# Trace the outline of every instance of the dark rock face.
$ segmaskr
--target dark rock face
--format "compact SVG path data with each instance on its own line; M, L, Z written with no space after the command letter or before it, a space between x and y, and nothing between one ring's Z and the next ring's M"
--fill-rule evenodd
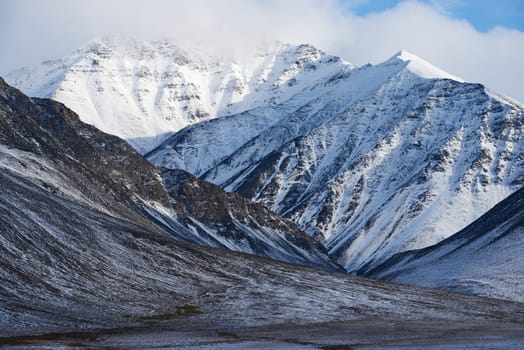
M197 240L187 236L186 240L199 243L203 236L212 241L214 246L233 249L309 266L315 266L332 270L341 269L331 262L322 244L318 241L297 228L296 224L281 217L260 204L252 202L238 194L225 192L220 187L198 179L185 171L165 169L162 175L165 187L172 200L177 222L184 222L186 227L193 227L201 232Z
M1 81L0 97L2 117L0 121L5 126L1 131L0 136L5 145L36 154L52 163L51 167L60 174L64 174L71 187L79 190L85 199L84 203L91 203L95 209L105 208L114 214L148 228L162 231L172 237L192 242L231 249L321 268L337 269L336 265L332 264L323 247L297 228L292 222L285 220L259 204L253 204L240 196L226 193L218 187L186 175L200 191L191 191L188 180L174 187L173 179L182 178L181 174L175 175L174 171L164 173L163 177L168 187L169 195L164 187L159 169L147 161L122 139L102 132L81 122L77 115L60 103L44 99L30 99ZM43 180L42 186L61 195L61 190L55 185ZM161 213L154 208L159 206L176 212L176 218ZM163 217L172 225L164 225L157 217ZM198 230L194 230L195 222L199 222ZM171 207L175 198L175 208Z
M168 204L167 196L157 175L156 168L148 163L121 139L101 132L94 128L80 122L77 116L61 104L53 101L36 99L32 100L0 80L0 123L6 126L0 131L0 136L6 146L33 153L46 160L59 172L65 174L72 187L78 189L88 202L101 204L120 216L130 220L148 222L136 209L136 196Z
M160 180L157 175L158 171L156 167L152 165L135 151L128 143L117 137L102 132L92 126L82 123L76 114L67 108L61 103L46 99L33 99L44 113L39 113L35 118L39 125L52 135L61 143L60 145L65 152L70 153L77 159L95 172L102 174L125 187L142 198L167 204L168 200Z

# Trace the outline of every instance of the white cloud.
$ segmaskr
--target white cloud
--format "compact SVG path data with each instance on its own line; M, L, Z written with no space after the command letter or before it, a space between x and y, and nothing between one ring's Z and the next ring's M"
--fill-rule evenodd
M171 37L186 45L199 44L243 51L262 40L279 40L292 43L309 42L325 50L339 55L356 64L377 63L386 59L403 47L442 68L469 81L481 82L495 90L524 102L524 33L514 30L496 28L486 33L477 32L469 23L447 17L440 7L416 2L405 2L385 12L359 17L351 13L351 5L365 0L344 1L330 0L224 0L218 1L208 0L175 1L103 0L2 0L0 7L0 74L11 69L66 54L82 45L94 36L109 34L132 36L144 39ZM435 2L449 6L456 1Z
M414 2L405 2L391 10L361 18L354 18L350 25L352 33L357 33L356 38L344 50L349 53L353 53L353 59L358 63L362 63L366 58L374 62L379 62L400 48L410 51L451 73L472 82L481 82L496 91L510 96L524 102L524 87L522 83L524 77L524 32L498 27L486 33L477 32L468 22L447 18L432 6Z

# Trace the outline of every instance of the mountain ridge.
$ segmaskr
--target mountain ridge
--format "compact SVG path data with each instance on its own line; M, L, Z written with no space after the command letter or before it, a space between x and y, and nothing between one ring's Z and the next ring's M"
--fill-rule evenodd
M63 59L48 61L39 66L21 69L8 74L6 80L29 95L36 97L52 98L64 103L80 115L83 121L111 134L124 138L143 154L163 139L155 140L156 137L167 132L173 132L193 123L254 108L261 105L275 105L313 87L316 80L350 69L352 65L335 56L331 56L309 45L292 46L276 43L260 50L241 67L232 57L207 57L199 53L186 52L167 40L152 42L108 37L95 40L82 49ZM122 122L128 123L126 128L122 128Z
M248 205L247 201L235 194L226 194L217 187L207 193L206 200L194 204L191 197L182 197L172 192L168 193L161 170L147 161L122 139L102 132L92 126L82 123L76 114L59 102L42 99L30 99L0 79L0 109L2 113L0 139L4 143L0 149L0 167L25 178L60 197L144 227L149 230L180 240L253 253L328 270L339 270L337 266L331 262L323 247L317 244L293 224L258 204ZM196 217L199 210L228 201L244 203L229 214L208 222ZM195 211L177 211L173 205L195 207ZM194 179L195 185L210 188L210 184ZM236 222L241 218L245 223ZM213 237L209 241L203 237Z
M183 120L184 128L173 134L163 129L162 140L143 138L151 149L139 148L155 165L185 170L228 191L237 192L263 205L293 221L309 234L323 241L330 255L352 273L364 274L397 253L435 244L463 228L524 184L523 135L523 105L489 91L483 85L465 82L446 73L414 55L401 51L385 63L355 67L306 44L261 56L261 71L245 80L245 76L218 70L221 82L248 81L255 84L243 91L236 82L231 90L238 99L249 96L249 101L225 108L223 114L209 115L210 119L190 125ZM158 54L142 45L136 54L142 57L121 74L132 81L151 80L155 69L143 72L142 60ZM97 73L100 67L87 60L77 76L89 82L92 67ZM194 112L202 94L187 94L189 103ZM101 61L114 59L114 51L98 50ZM175 85L179 87L192 82L181 76ZM183 59L179 67L199 66ZM18 72L19 85L30 79ZM73 84L69 87L81 95L84 90ZM262 95L254 97L258 87Z

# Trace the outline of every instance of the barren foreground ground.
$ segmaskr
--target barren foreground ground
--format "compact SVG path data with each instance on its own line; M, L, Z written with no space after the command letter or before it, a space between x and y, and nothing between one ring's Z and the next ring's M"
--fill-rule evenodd
M160 324L145 328L121 329L72 333L54 333L46 335L3 338L0 342L8 349L45 348L63 348L86 349L90 348L131 349L275 349L426 349L522 349L524 345L524 324L515 322L477 321L456 322L432 320L424 321L408 321L368 319L362 320L301 325L274 325L261 327L232 329L226 328L191 330L189 326L174 330L167 324Z

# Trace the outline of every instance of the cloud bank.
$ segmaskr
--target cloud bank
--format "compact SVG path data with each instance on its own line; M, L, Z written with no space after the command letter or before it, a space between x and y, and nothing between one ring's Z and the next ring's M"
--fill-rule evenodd
M358 65L383 61L402 48L414 53L453 74L473 82L481 82L496 91L524 102L524 32L497 27L485 33L475 30L469 23L451 18L437 6L415 1L406 1L389 10L364 16L355 16L351 6L365 0L223 0L219 1L207 0L176 1L160 0L141 1L135 0L46 0L2 0L0 7L0 74L19 67L62 56L78 48L95 36L110 35L129 36L147 40L173 38L183 46L196 45L239 51L249 51L261 41L277 40L295 44L307 42Z

